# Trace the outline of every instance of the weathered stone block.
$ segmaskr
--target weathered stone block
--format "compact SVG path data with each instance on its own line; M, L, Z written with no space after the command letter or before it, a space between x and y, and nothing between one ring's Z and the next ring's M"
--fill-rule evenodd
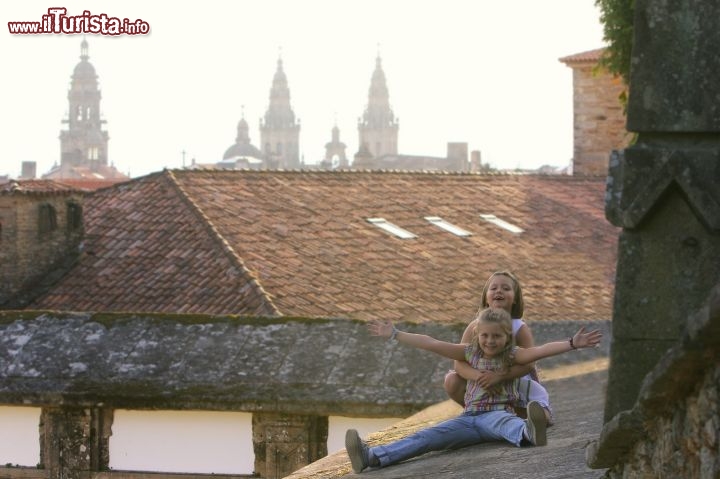
M648 0L637 0L635 4L634 43L630 82L631 88L628 107L628 130L638 132L720 132L720 63L717 59L720 34L718 23L720 16L720 3L713 1L689 0L656 1Z
M296 415L291 415L279 413L254 413L252 421L253 429L253 441L255 456L255 472L260 474L264 479L276 479L284 477L294 471L327 455L328 416Z

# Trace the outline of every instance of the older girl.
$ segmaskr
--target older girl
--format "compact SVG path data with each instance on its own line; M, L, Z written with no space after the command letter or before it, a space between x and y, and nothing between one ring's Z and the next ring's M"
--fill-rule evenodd
M455 361L454 370L448 372L445 377L444 386L449 397L462 406L468 378L477 381L486 389L503 380L520 378L518 400L514 405L516 414L524 418L526 414L525 409L530 401L536 401L543 407L548 425L552 424L552 412L547 391L541 384L534 364L511 366L504 374L472 368L465 360ZM511 271L499 271L492 274L485 283L482 293L481 309L489 307L505 309L512 317L512 333L517 345L523 348L534 347L534 339L530 328L522 319L524 312L524 303L521 283ZM473 332L471 323L463 333L461 343L469 343Z

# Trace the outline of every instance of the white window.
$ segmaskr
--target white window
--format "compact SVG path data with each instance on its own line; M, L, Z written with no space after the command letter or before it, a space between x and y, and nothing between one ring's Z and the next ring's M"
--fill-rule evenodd
M383 218L368 218L367 221L372 224L402 239L411 239L416 238L416 235L394 224L389 222Z
M480 216L485 220L511 232L517 234L522 233L524 230L519 227L508 222L498 218L494 215L490 214L481 214Z
M433 224L451 233L461 237L471 236L471 233L442 219L442 218L435 216L430 216L423 218Z

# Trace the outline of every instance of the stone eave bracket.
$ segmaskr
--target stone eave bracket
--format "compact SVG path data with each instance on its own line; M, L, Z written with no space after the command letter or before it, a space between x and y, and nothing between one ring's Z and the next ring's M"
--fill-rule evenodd
M713 147L690 147L678 149L637 145L621 151L613 151L610 158L605 201L606 217L612 224L625 228L635 228L642 222L666 191L674 185L679 188L695 215L710 230L720 232L720 149Z

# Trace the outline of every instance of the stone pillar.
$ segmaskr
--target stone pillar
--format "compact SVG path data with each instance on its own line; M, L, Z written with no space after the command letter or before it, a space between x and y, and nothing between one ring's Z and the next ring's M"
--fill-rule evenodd
M296 470L309 464L327 455L328 421L327 416L296 415L277 413L254 413L252 421L253 435L253 442L255 457L255 472L265 479L276 479L284 477Z
M695 0L676 0L672 2L636 0L635 7L633 55L628 110L628 130L639 133L636 144L611 156L606 201L607 218L614 224L623 228L620 237L613 317L611 358L605 412L605 422L633 407L644 377L668 348L682 338L686 317L702 307L712 287L720 282L720 80L720 3Z
M40 429L40 461L47 473L47 479L75 479L86 478L89 472L107 470L109 466L109 441L114 413L112 409L71 407L46 407L41 410Z

